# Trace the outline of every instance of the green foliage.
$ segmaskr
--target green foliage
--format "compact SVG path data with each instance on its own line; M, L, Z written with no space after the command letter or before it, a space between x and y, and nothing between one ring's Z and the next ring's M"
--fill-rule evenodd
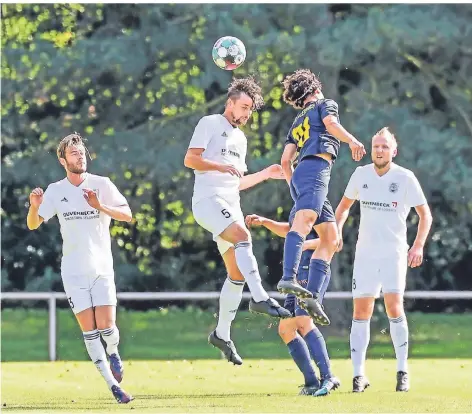
M399 163L416 172L432 205L435 220L424 267L414 272L410 287L425 289L472 288L470 278L465 277L472 253L471 163L472 107L470 29L471 5L289 5L91 4L3 4L2 9L2 263L2 283L8 289L63 289L58 276L61 242L57 224L42 226L38 232L28 232L25 223L28 192L35 186L46 186L64 175L54 155L58 139L75 130L87 136L93 160L90 169L96 174L109 175L130 201L135 218L132 224L112 223L118 285L121 290L214 290L225 273L210 235L195 223L190 208L193 174L183 167L183 158L193 130L200 116L221 111L231 74L216 67L211 60L211 47L216 39L229 33L244 40L248 53L246 63L234 75L258 74L265 92L266 105L247 128L250 172L279 161L284 138L295 111L283 103L280 82L285 74L300 67L309 67L320 73L326 95L339 101L342 123L367 145L372 135L385 124L391 126L400 141ZM292 202L284 183L265 183L243 195L243 210L285 220ZM271 286L279 279L282 242L262 231L255 234L261 272ZM346 247L336 260L337 277L332 281L335 289L348 289L358 216L348 221ZM336 205L355 166L344 147L332 178L330 200ZM410 238L414 237L415 215L410 216Z

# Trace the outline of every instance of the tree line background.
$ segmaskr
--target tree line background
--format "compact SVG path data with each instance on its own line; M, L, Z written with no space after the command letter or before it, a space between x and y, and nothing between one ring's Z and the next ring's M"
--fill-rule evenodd
M226 88L232 77L255 74L264 86L266 105L244 129L248 137L248 165L251 173L280 160L282 146L295 111L283 102L281 82L285 74L307 66L320 75L325 95L338 101L342 124L369 148L372 135L383 126L390 126L400 142L397 163L416 172L431 206L435 221L425 251L425 264L419 269L409 271L408 288L424 290L472 289L472 138L472 5L283 5L249 4L243 5L46 4L2 4L1 116L2 202L2 261L1 282L3 291L62 291L60 272L61 239L56 218L33 233L25 227L30 189L62 179L65 173L54 155L58 140L75 130L87 138L93 160L89 165L89 172L109 176L128 199L135 217L131 224L113 222L111 229L118 291L190 291L219 289L225 277L225 269L210 235L196 224L191 214L192 172L183 167L183 158L195 126L201 116L223 111ZM286 221L292 202L285 181L267 182L242 194L243 211ZM254 231L254 248L266 286L273 290L281 274L283 241L262 230ZM358 206L346 225L344 250L334 259L331 290L349 290L359 215ZM232 74L216 67L211 58L212 44L224 34L240 37L248 51L246 63ZM344 145L333 172L329 196L334 207L339 202L349 177L357 165ZM409 241L415 239L417 216L413 212L408 219ZM445 304L428 302L429 309L442 310ZM370 155L361 161L361 166L370 162ZM458 304L463 310L471 304Z

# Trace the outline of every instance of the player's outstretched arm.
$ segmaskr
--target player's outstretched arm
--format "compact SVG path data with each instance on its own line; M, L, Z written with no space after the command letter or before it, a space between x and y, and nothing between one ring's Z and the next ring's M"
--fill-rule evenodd
M352 199L345 196L344 195L335 211L335 216L340 238L340 242L337 251L341 251L343 247L343 227L349 215L350 209L356 200Z
M43 218L39 215L38 211L41 204L43 200L43 195L44 193L42 189L38 187L31 192L29 196L30 206L28 211L27 220L27 226L29 230L34 230L38 228L43 222Z
M293 162L296 157L297 150L297 146L293 143L289 143L285 145L285 147L281 159L281 164L284 175L286 180L289 185L293 174L293 165L292 167Z
M186 154L184 159L184 163L185 167L193 169L199 171L218 171L224 173L229 173L236 176L241 177L242 174L235 166L222 164L202 158L202 154L205 149L203 148L189 148Z
M253 214L246 216L245 221L247 227L249 228L262 226L266 228L272 232L280 237L285 238L290 229L290 226L288 222L279 222L271 220L265 217Z
M269 179L284 179L284 175L281 166L277 164L274 164L258 172L241 177L239 188L240 191L248 189L260 183Z
M329 115L323 118L323 122L329 134L333 135L334 137L343 142L349 144L350 148L352 152L352 156L355 161L359 161L366 153L365 149L363 144L359 141L342 126L339 121L337 117L333 115Z
M423 251L426 240L430 231L433 219L428 203L414 207L419 217L418 229L416 238L411 248L408 253L408 265L413 268L421 265L423 261Z

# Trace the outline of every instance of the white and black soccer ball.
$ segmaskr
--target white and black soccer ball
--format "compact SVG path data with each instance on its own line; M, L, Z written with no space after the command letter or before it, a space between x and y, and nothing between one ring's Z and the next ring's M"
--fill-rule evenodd
M212 56L215 63L219 68L226 70L234 70L244 63L246 56L246 48L242 41L235 37L230 36L226 36L217 40L213 47Z

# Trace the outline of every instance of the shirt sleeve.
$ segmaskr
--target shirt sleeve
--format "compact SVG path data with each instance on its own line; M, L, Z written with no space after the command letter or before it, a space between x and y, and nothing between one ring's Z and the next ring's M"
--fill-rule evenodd
M202 118L198 123L195 129L191 140L188 148L201 148L206 149L211 138L211 132L208 126L208 118Z
M106 190L104 196L103 203L111 207L117 207L121 206L128 205L128 203L126 199L121 193L112 181L108 178L106 178Z
M293 137L292 130L293 130L293 126L292 126L289 131L286 138L284 145L285 147L288 144L293 144L297 145L297 143Z
M50 185L46 190L43 195L43 200L38 210L38 213L40 217L42 217L45 222L46 222L52 218L57 213L53 200L53 194L52 196L53 191Z
M411 174L409 177L407 190L406 197L406 204L410 207L414 207L428 203L427 201L420 184L415 175Z
M344 193L344 196L350 199L355 200L359 200L359 188L358 181L359 171L357 167L356 169L350 178L348 184Z
M330 115L332 115L339 119L338 106L338 105L334 100L330 99L326 99L320 106L321 120Z

